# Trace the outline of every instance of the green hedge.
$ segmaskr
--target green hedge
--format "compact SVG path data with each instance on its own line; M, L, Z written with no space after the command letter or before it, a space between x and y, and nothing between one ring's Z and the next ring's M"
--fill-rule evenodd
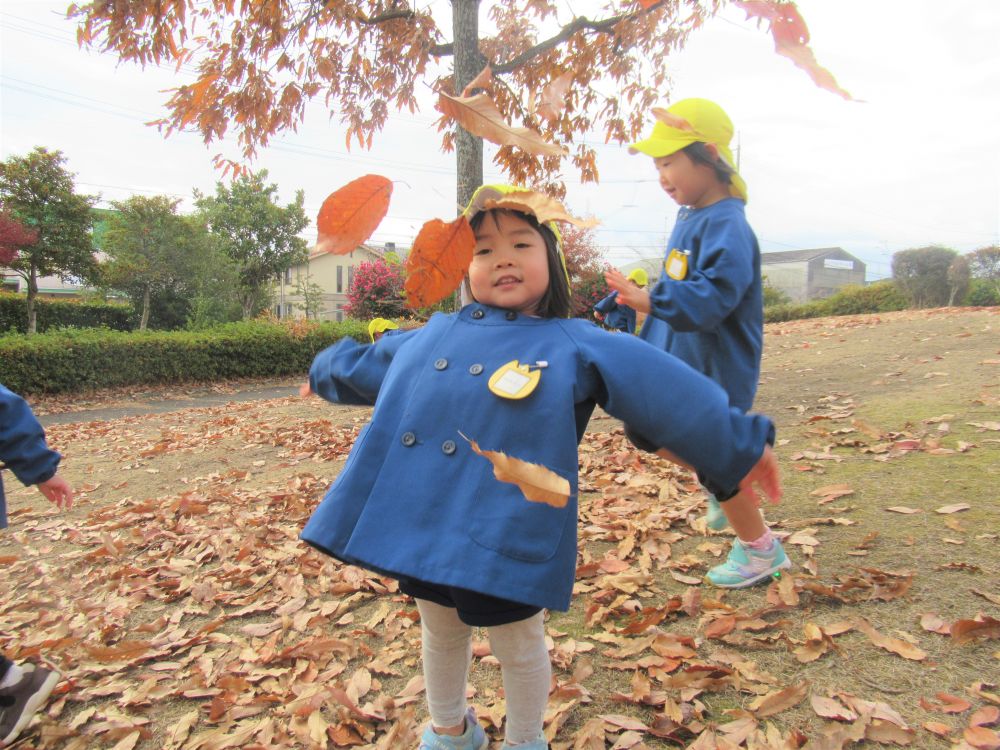
M35 304L37 332L43 332L60 327L93 328L106 328L121 331L127 331L131 329L130 320L134 312L131 304L113 304L72 300L54 300L38 298ZM20 294L0 293L0 332L27 333L27 301L25 296Z
M831 316L885 312L906 309L907 302L892 280L882 280L866 286L851 285L843 288L836 294L831 297L802 304L793 303L769 306L764 309L764 320L769 323L808 318Z
M211 381L231 378L280 376L307 372L316 353L346 335L368 342L367 330L361 322L327 323L280 323L252 321L230 324L200 331L123 333L109 330L89 329L56 331L33 336L13 335L0 336L0 383L21 394L71 392L127 385Z

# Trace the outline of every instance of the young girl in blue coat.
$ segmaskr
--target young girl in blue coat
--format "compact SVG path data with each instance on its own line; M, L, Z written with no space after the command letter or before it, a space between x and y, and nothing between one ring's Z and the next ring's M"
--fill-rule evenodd
M730 119L716 103L703 99L685 99L660 112L650 137L631 146L630 151L652 156L663 188L681 208L669 241L661 277L649 291L634 289L617 270L606 272L607 285L618 292L621 301L647 314L640 338L674 355L722 385L734 406L747 411L752 406L759 376L763 342L763 306L759 247L755 236L745 217L746 185L734 168L729 144L734 132ZM739 588L769 580L774 573L791 565L779 541L771 535L752 495L740 494L723 503L709 490L707 526L718 531L730 523L737 537L726 561L710 570L705 579L723 588ZM636 444L641 445L642 429L638 429ZM634 425L629 425L629 437L635 437Z
M543 609L568 610L577 557L577 447L595 405L636 426L653 441L701 472L703 482L724 497L756 482L775 501L781 492L770 446L775 432L769 419L730 408L724 390L677 359L633 337L611 334L582 319L569 319L570 289L556 229L527 213L486 208L487 201L512 190L507 186L486 186L477 191L467 211L477 242L464 285L472 301L455 314L436 313L421 329L394 332L367 346L345 339L317 355L302 394L313 392L337 404L375 404L371 420L362 430L344 468L302 531L303 540L337 559L397 578L402 591L414 597L421 617L423 664L430 719L420 749L486 748L488 739L465 702L473 626L484 626L502 670L507 711L504 748L538 750L547 747L541 729L552 674L543 630ZM530 501L516 484L498 480L491 464L469 443L542 467L569 488L562 503Z

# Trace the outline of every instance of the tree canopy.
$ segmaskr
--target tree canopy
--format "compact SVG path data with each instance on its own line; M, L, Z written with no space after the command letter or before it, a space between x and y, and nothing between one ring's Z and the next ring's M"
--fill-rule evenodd
M20 246L18 256L9 261L9 267L27 282L28 333L35 333L36 327L34 303L38 293L37 279L42 276L54 275L91 278L95 268L91 238L93 219L91 209L97 198L76 193L73 175L64 168L65 159L59 151L50 151L38 146L26 156L12 156L0 164L0 203L10 217L37 234L35 241Z
M932 307L949 305L955 296L953 288L956 283L961 284L961 274L960 269L952 267L959 255L952 249L939 246L928 246L900 251L895 253L892 258L892 272L894 281L906 296L913 307ZM968 267L965 266L965 286L968 282Z

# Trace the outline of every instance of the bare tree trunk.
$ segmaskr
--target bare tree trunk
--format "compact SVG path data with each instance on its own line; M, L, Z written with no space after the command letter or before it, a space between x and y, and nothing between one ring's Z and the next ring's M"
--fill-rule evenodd
M150 306L150 288L148 285L144 288L143 297L143 306L140 324L140 331L145 331L147 328L149 318Z
M485 61L479 49L478 17L480 0L452 0L454 63L453 81L455 93L460 94L463 89L484 67ZM458 126L456 144L457 168L457 199L459 211L467 205L476 189L483 184L483 142Z
M36 311L35 301L38 293L37 276L37 272L35 267L31 264L28 278L26 303L27 317L27 335L35 334L37 330Z

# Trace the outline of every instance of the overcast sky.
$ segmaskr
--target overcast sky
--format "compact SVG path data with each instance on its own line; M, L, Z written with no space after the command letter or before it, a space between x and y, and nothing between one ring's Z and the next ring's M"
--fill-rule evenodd
M696 95L714 99L728 111L737 128L741 171L749 186L748 215L765 252L838 246L868 262L870 279L888 276L893 251L936 243L964 252L1000 241L1000 4L997 0L799 0L817 58L862 103L848 102L816 87L804 73L774 52L770 36L732 7L694 34L687 48L672 60L672 100ZM145 123L162 115L166 89L192 79L189 73L117 65L114 57L77 48L74 25L63 17L67 1L3 0L0 10L0 158L25 154L37 145L62 151L82 193L100 194L103 205L138 193L175 195L190 210L192 188L211 193L221 176L212 166L213 154L239 155L231 144L204 145L196 134L176 134L166 139ZM287 203L298 189L304 190L307 213L313 220L326 194L359 175L375 172L396 180L390 213L372 239L408 244L426 219L454 216L454 156L440 152L434 109L395 115L370 151L346 150L340 124L318 105L310 109L304 128L273 141L252 166L266 169ZM597 236L613 265L660 255L677 209L658 187L650 159L598 141L599 184L582 186L569 171L567 204L574 212L602 219ZM503 175L488 162L486 181L503 181ZM581 13L587 1L565 3ZM431 0L437 10L449 7L444 0Z

